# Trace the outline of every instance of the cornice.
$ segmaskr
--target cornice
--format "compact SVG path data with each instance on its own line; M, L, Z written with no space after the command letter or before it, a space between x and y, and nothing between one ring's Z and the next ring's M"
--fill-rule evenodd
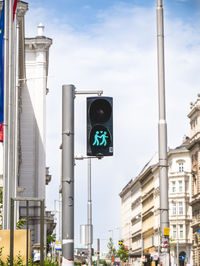
M31 50L29 51L36 50L48 50L52 43L52 39L47 37L39 36L41 37L29 38L25 38L25 47L26 51Z

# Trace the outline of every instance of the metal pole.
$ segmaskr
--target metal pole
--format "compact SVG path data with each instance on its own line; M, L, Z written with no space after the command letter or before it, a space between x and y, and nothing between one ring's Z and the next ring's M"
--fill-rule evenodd
M168 191L168 171L167 148L167 127L165 109L165 80L164 57L164 34L163 13L162 0L157 0L157 38L158 60L158 92L159 100L158 98L159 106L159 119L158 128L159 162L159 170L160 192L160 225L161 243L166 240L169 242L169 236L164 236L164 228L169 228L169 222ZM165 253L165 261L166 265L169 265L169 249Z
M92 207L91 190L91 158L89 158L88 161L88 230L89 228L88 233L88 266L91 266L92 264L92 232Z
M13 266L14 252L14 201L12 197L10 200L10 216L11 214L10 219L10 266Z
M43 266L44 266L44 200L41 200L40 203L40 265Z
M141 259L142 261L143 251L143 241L142 228L142 211L141 214Z
M97 266L100 266L100 240L98 237L97 242Z
M74 85L63 85L62 88L62 253L62 265L74 265L74 103L75 89Z
M15 154L14 147L14 136L15 138L14 129L14 97L15 93L14 82L14 56L13 51L14 53L14 49L13 26L13 1L9 0L9 43L8 64L8 77L9 81L8 86L8 202L10 202L10 197L14 198L15 184L15 176L14 165L15 167L14 160L15 162L14 155ZM8 208L8 217L7 215L8 223L8 230L10 227L10 216L9 212L10 208Z
M29 254L29 202L27 199L26 204L26 218L27 224L26 222L27 237L26 250L27 248L26 253L26 265L28 266Z
M177 266L179 265L179 242L178 227L178 203L176 200L176 228L177 234L176 232L177 238Z

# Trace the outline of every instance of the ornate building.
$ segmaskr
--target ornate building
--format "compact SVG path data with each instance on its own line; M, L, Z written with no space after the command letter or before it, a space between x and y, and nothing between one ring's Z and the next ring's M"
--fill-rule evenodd
M129 255L134 266L135 265L141 265L141 260L144 264L153 260L157 261L161 251L160 242L160 199L159 180L158 157L156 153L151 160L146 164L140 174L134 179L127 184L120 194L122 211L122 237L125 244L129 247ZM185 138L182 145L174 149L169 150L168 154L169 168L168 174L169 182L169 210L170 232L170 253L172 265L177 265L177 258L180 265L192 265L192 232L191 228L192 216L192 212L190 204L191 194L191 182L192 178L191 171L191 164L190 153L187 147L189 139Z
M190 120L190 142L188 146L188 148L190 151L191 160L192 164L191 166L192 178L192 196L191 200L192 212L192 218L193 240L193 259L194 265L200 265L200 95L198 95L198 97L195 103L191 103L191 108L190 112L188 116Z
M15 135L16 137L14 150L15 164L14 192L14 197L18 197L44 199L46 198L45 187L50 182L51 178L48 167L46 167L46 99L48 91L47 86L49 62L49 49L52 43L52 39L44 36L44 26L40 25L38 27L37 37L31 38L25 38L25 15L28 9L28 3L18 0L16 14L16 20L14 30L16 33L16 75L17 85L15 102L16 106L16 116ZM36 244L40 243L40 210L38 204L31 202L29 206L29 227L31 230L31 236L32 244ZM52 232L55 226L53 214L49 211L45 213L45 235ZM21 218L26 218L26 208L23 202L16 204L15 217L14 225ZM0 186L3 187L3 144L0 142ZM2 2L0 2L0 8L2 8Z

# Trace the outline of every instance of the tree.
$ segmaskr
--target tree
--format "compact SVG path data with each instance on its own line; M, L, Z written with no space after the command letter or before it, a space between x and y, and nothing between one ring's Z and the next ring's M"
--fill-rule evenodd
M53 235L47 235L47 252L51 251L50 250L50 245L56 241L56 234L51 234Z
M126 262L128 259L128 250L123 244L121 245L120 246L118 250L116 255L118 256L116 257L119 257L121 261Z
M109 250L108 253L109 258L112 259L112 256L113 258L116 254L116 250L114 246L113 239L111 238L109 238L109 241L107 246Z

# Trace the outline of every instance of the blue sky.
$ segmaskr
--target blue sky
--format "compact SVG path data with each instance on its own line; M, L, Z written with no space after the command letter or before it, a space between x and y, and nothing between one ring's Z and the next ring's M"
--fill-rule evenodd
M85 29L85 27L91 24L99 22L101 16L98 16L103 12L113 8L113 7L120 6L129 8L137 6L144 7L156 7L156 1L150 0L125 0L121 1L113 0L82 0L84 1L76 0L65 0L49 1L45 0L41 1L35 0L37 1L29 1L30 5L30 9L33 8L39 8L41 7L47 10L52 17L51 18L52 21L59 19L63 23L67 23L73 28L80 31ZM200 4L198 0L169 0L167 1L163 1L163 5L164 4L169 16L183 17L188 20L194 21L195 15L199 14L200 8Z
M61 88L63 84L74 84L78 90L104 90L104 95L113 96L114 104L114 156L100 161L92 160L92 189L94 236L94 248L96 244L96 239L100 236L102 250L106 250L108 239L112 234L108 231L113 229L115 242L120 237L119 232L115 228L121 226L121 215L119 194L123 188L132 178L136 177L143 167L157 150L157 127L158 119L157 86L156 19L156 1L144 0L127 1L97 0L77 1L73 0L41 1L31 0L29 4L29 10L26 16L26 36L33 37L37 35L37 25L42 22L45 26L45 35L53 39L53 44L50 50L48 87L50 91L47 97L47 164L50 168L53 180L47 188L47 209L53 209L54 200L58 198L58 190L60 178L60 154L59 147L61 143ZM190 102L195 100L199 92L200 80L199 70L200 60L200 22L198 17L200 10L200 2L193 0L172 0L170 1L163 1L165 21L165 58L166 80L166 103L168 130L168 146L173 148L181 144L184 135L190 135L188 115L190 108ZM80 247L79 234L81 224L87 224L87 161L81 161L76 163L75 172L75 245ZM75 100L76 111L75 122L75 155L86 155L86 131L85 96L77 96Z

